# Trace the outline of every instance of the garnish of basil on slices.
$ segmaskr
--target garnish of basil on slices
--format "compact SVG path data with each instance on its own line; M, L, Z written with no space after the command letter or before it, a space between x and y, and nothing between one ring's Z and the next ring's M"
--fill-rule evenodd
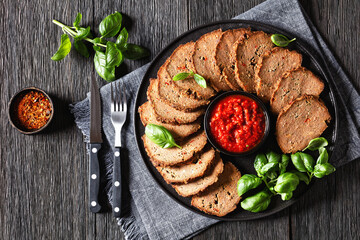
M289 45L289 43L290 43L296 40L296 38L290 39L284 35L280 34L272 34L271 37L272 42L277 46L281 47L285 47Z
M153 124L148 124L145 128L145 133L148 138L153 142L163 148L166 148L177 147L181 149L182 147L177 144L176 143L171 133L164 127L159 125Z
M197 84L204 88L208 87L207 86L206 80L201 75L197 74L196 74L192 71L188 72L182 72L177 74L173 77L173 81L175 81L184 80L190 76L193 77Z

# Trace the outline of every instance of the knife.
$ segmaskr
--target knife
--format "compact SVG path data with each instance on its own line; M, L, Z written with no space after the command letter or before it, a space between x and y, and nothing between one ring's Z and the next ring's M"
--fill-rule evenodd
M89 197L90 203L89 205L91 212L96 213L100 211L101 207L99 204L98 199L100 179L100 171L98 157L98 153L101 147L102 139L102 132L101 134L102 123L101 119L102 115L101 106L100 92L95 78L92 78L91 84L91 88L90 105L90 140L89 147L90 151L89 156Z

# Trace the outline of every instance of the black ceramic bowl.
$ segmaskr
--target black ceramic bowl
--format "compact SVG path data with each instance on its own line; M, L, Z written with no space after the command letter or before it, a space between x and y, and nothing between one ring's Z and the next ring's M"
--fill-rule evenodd
M49 126L49 125L53 118L54 114L54 105L51 99L47 93L43 90L35 87L28 87L21 90L14 94L12 98L10 99L8 107L8 115L10 124L16 129L20 132L27 135L39 133ZM39 128L30 130L23 127L19 122L19 120L16 114L16 113L18 106L18 102L19 98L20 98L30 91L39 92L43 94L49 101L51 107L51 111L50 116L46 124Z
M270 120L269 113L267 109L261 100L256 96L252 94L246 92L238 91L230 91L221 94L214 99L207 107L204 119L204 128L208 139L212 146L224 154L232 156L245 156L253 153L261 147L266 140L267 136L269 135L270 127ZM211 114L213 110L217 103L226 97L230 96L232 95L241 95L249 98L255 101L263 111L265 119L265 126L264 133L260 141L255 146L248 150L243 152L231 152L226 150L217 143L214 138L211 132L210 127L210 122Z

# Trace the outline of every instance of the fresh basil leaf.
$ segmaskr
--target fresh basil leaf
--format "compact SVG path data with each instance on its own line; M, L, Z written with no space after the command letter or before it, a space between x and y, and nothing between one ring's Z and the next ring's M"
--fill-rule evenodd
M320 178L321 178L332 173L336 171L335 167L333 166L329 163L326 163L322 164L316 164L314 168L314 173L315 177Z
M278 166L278 163L272 162L270 164L270 162L266 164L261 168L260 173L262 175L264 175L273 171L275 171Z
M121 30L121 31L118 37L117 36L116 44L118 45L122 45L126 43L127 43L128 39L128 33L125 27Z
M238 195L241 196L246 193L246 192L259 186L262 182L261 178L257 177L256 175L250 174L244 174L239 180L237 184L237 187Z
M290 193L281 193L281 199L284 201L290 200L292 198L293 194L293 192L288 192Z
M274 171L273 171L266 173L266 177L267 177L272 180L277 178L278 174Z
M304 164L304 165L308 172L313 172L314 170L315 161L314 160L312 156L308 154L300 152L299 154Z
M109 41L108 40L105 54L106 58L106 66L109 67L117 67L123 62L123 58L122 54L117 48L115 44L115 43Z
M316 162L316 164L323 164L328 162L328 154L327 150L323 147L322 147L320 148L319 149L319 154L320 154Z
M102 37L106 38L113 37L120 31L122 19L122 15L118 12L115 12L115 13L108 16L104 19L102 21L99 26L99 31L102 36Z
M289 172L296 174L299 179L299 180L304 182L308 185L310 182L310 180L308 176L307 175L296 170L292 170Z
M294 41L297 39L295 38L294 38L290 40L285 36L281 34L272 34L271 37L272 42L277 46L281 47L285 47L288 46L289 43Z
M81 40L85 38L89 35L90 31L90 27L84 28L80 27L79 29L78 27L77 33L74 37L75 40Z
M254 213L263 211L267 209L271 201L272 194L267 191L268 190L264 190L252 196L248 197L241 202L241 207L244 209Z
M148 124L145 128L145 133L148 138L153 142L163 148L166 148L177 147L181 149L181 146L177 145L171 133L164 127L159 125L153 124Z
M122 45L117 45L123 55L126 59L135 60L149 56L150 54L149 50L145 48L138 45L129 43L126 43Z
M264 176L261 174L261 170L264 165L268 163L268 161L265 155L266 154L261 153L256 155L254 163L254 167L259 177L260 177Z
M82 18L82 14L80 13L78 13L74 22L73 21L73 25L77 30L79 28L79 24Z
M187 77L191 75L192 74L187 72L184 72L176 74L173 78L173 81L177 81L186 79Z
M101 38L94 38L92 41L93 44L99 44L97 43L106 44L107 41Z
M279 193L287 193L292 192L295 190L299 183L299 179L296 174L294 174L290 172L285 172L278 177L274 190Z
M286 169L290 160L290 157L288 155L284 154L282 154L281 159L281 163L280 161L279 166L280 174L281 174L287 171L286 170Z
M65 58L69 53L71 49L71 43L69 38L67 34L62 34L61 39L61 43L59 48L55 54L50 58L55 61L59 61Z
M206 80L200 75L198 74L194 74L194 77L193 75L195 82L196 80L197 84L204 88L208 87L207 86Z
M83 56L88 58L90 55L88 50L85 44L80 40L81 41L74 41L73 45L74 45L75 50L78 52Z
M270 162L279 163L281 159L281 155L272 151L271 151L267 153L266 156L268 160L269 164Z
M297 153L293 154L291 154L291 158L292 162L296 169L300 172L307 172L307 170L301 157L298 151Z
M105 80L110 82L111 81L115 80L115 66L109 67L106 65L106 54L100 51L96 51L94 58L94 62L95 68L98 74Z
M301 151L306 151L304 150L308 149L312 151L314 151L320 149L321 147L325 147L328 146L328 141L323 137L318 137L320 138L316 138L311 140L306 148Z

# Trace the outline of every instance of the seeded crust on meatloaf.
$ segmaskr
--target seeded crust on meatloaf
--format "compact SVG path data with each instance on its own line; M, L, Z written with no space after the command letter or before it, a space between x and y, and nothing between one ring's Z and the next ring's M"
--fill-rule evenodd
M199 74L203 77L210 82L211 86L217 91L226 91L231 90L229 86L221 79L221 75L220 68L216 67L215 60L215 53L216 47L219 41L223 30L219 29L203 35L195 42L195 48L192 56L195 72Z
M179 124L191 123L195 121L204 114L205 110L201 109L193 112L186 112L180 111L172 107L164 102L159 95L158 89L159 89L158 85L159 83L158 79L150 79L150 84L147 91L147 96L155 112L156 120L166 123Z
M272 95L277 87L282 76L285 73L301 66L302 59L302 55L295 51L291 51L285 48L276 47L271 50L264 53L259 59L256 68L255 72L256 90L258 97L265 101L270 101Z
M256 92L255 85L256 87L255 78L255 70L256 64L260 56L266 51L272 49L274 45L271 40L270 35L260 31L249 33L247 38L236 42L230 56L235 64L235 78L238 84L244 91L254 93Z
M139 115L143 125L145 126L150 123L159 125L163 126L168 130L169 130L175 140L181 140L187 137L196 132L200 129L201 125L201 120L203 119L199 119L192 123L179 125L175 124L162 123L156 119L155 113L149 101L147 101L138 108Z
M293 102L293 101L302 96L305 95L319 96L324 88L324 83L314 74L309 70L303 67L300 67L291 71L290 71L283 75L278 86L274 92L270 101L271 111L276 114L279 114L282 109Z
M237 192L237 183L241 176L239 171L232 163L228 162L225 164L223 173L219 177L218 181L212 185L203 192L197 195L192 197L191 205L195 207L206 213L213 215L220 216L218 217L224 216L236 209L237 205L241 198Z
M188 162L172 166L157 166L156 168L161 175L167 183L186 183L192 180L204 175L207 169L212 165L215 160L215 152L213 148L209 148L204 151L200 155L200 153L195 156L194 159Z
M223 172L224 166L223 162L218 152L216 152L215 159L212 164L210 168L208 169L204 175L204 176L185 184L172 184L172 186L180 196L187 197L195 195L203 191L213 184L218 181L218 179L219 175Z
M181 142L176 143L183 148L174 147L165 149L153 142L145 135L142 136L142 141L143 139L145 149L148 155L156 165L161 166L171 166L188 161L204 148L207 142L207 138L204 131L200 131L199 133L190 137Z
M181 45L175 49L171 56L168 59L169 63L165 66L171 80L177 74L183 72L188 72L192 71L195 72L192 57L193 51L194 53L195 43L193 42L188 42L188 43ZM173 81L172 84L176 85L184 95L194 99L204 99L206 100L217 94L211 86L204 88L197 84L193 77L188 77L187 79L178 81Z
M318 97L305 95L297 99L290 105L281 111L277 119L276 126L276 135L278 144L283 153L294 153L303 150L311 140L320 136L324 132L327 127L327 123L331 121L331 115L323 102Z
M248 33L250 33L250 28L242 28L240 29L231 29L223 32L219 42L216 47L215 54L216 67L218 68L221 74L221 81L225 82L232 90L236 90L241 89L235 78L235 62L232 62L231 55L236 41L241 41L246 38Z

